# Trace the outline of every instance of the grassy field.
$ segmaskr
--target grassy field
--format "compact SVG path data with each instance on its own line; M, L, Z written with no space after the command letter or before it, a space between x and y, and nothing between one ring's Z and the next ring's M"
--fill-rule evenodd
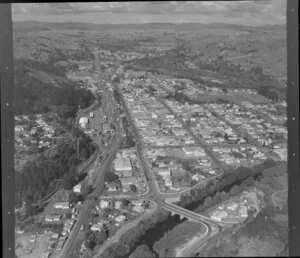
M56 76L47 74L46 72L34 70L35 69L31 69L31 75L36 78L36 79L41 81L45 83L49 83L56 82L57 84L53 84L53 86L60 87L62 87L58 84L63 83L67 83L69 81L65 78Z
M166 233L164 237L154 244L154 250L158 253L160 257L170 257L174 256L174 252L175 248L181 246L196 235L205 231L204 227L198 223L191 222L185 221L177 226L172 230Z
M50 239L50 235L45 234L41 235L38 235L35 243L31 243L29 242L31 234L30 233L26 233L21 235L16 234L16 246L15 251L16 257L23 258L40 258L44 252L47 252L49 244ZM28 247L28 252L27 250Z
M245 92L240 92L242 93L234 93L231 95L218 94L212 95L198 96L192 99L194 100L204 102L216 101L219 99L227 100L227 101L236 103L238 104L242 102L243 101L248 101L254 104L266 104L270 102L269 100L262 96L258 94L253 94Z

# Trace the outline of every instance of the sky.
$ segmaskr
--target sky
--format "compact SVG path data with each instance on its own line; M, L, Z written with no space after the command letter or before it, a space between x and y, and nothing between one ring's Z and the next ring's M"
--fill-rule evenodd
M254 26L284 24L286 24L286 0L257 0L255 1L191 1L137 2L117 2L53 3L20 3L12 4L13 21L17 21L34 20L48 22L79 22L103 24L109 23L114 24L143 23L161 22L180 23L224 23Z

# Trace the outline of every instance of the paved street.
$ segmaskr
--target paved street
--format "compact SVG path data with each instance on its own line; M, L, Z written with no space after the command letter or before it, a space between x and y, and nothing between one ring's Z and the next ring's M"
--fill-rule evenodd
M69 258L75 257L73 251L74 253L75 247L74 249L75 240L79 231L81 226L87 223L90 216L92 210L98 202L95 198L99 198L99 197L102 192L104 188L104 177L106 172L108 172L117 151L119 147L119 142L116 140L114 140L111 145L111 146L107 152L108 156L106 160L101 164L96 167L95 170L98 176L96 183L95 182L96 187L91 195L92 197L85 201L81 211L76 218L76 222L65 244L63 249L58 257L66 258L71 257Z

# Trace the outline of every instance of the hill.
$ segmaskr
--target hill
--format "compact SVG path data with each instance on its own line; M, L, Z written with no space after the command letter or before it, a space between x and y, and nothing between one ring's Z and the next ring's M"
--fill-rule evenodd
M97 47L107 49L133 51L144 51L149 52L162 49L167 50L182 44L193 54L199 55L203 61L213 58L221 57L247 70L257 66L261 67L264 74L276 77L277 79L286 80L286 68L287 64L286 57L286 30L285 26L269 26L259 27L243 26L235 24L208 24L188 23L184 24L162 23L127 24L102 24L80 23L50 23L31 21L24 22L14 22L14 50L16 58L22 58L41 59L45 60L58 49L64 52L80 51L83 48L85 53L88 48Z

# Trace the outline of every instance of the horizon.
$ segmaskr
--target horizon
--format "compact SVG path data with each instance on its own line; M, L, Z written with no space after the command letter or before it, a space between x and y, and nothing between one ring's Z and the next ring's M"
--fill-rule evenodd
M12 17L14 22L31 21L54 23L65 23L69 22L101 24L136 24L159 23L166 23L183 24L190 23L213 24L217 23L236 24L246 26L286 25L286 1L278 0L266 0L264 1L212 1L192 2L188 1L184 2L177 1L167 2L111 2L65 3L34 3L26 4L16 3L12 4Z

